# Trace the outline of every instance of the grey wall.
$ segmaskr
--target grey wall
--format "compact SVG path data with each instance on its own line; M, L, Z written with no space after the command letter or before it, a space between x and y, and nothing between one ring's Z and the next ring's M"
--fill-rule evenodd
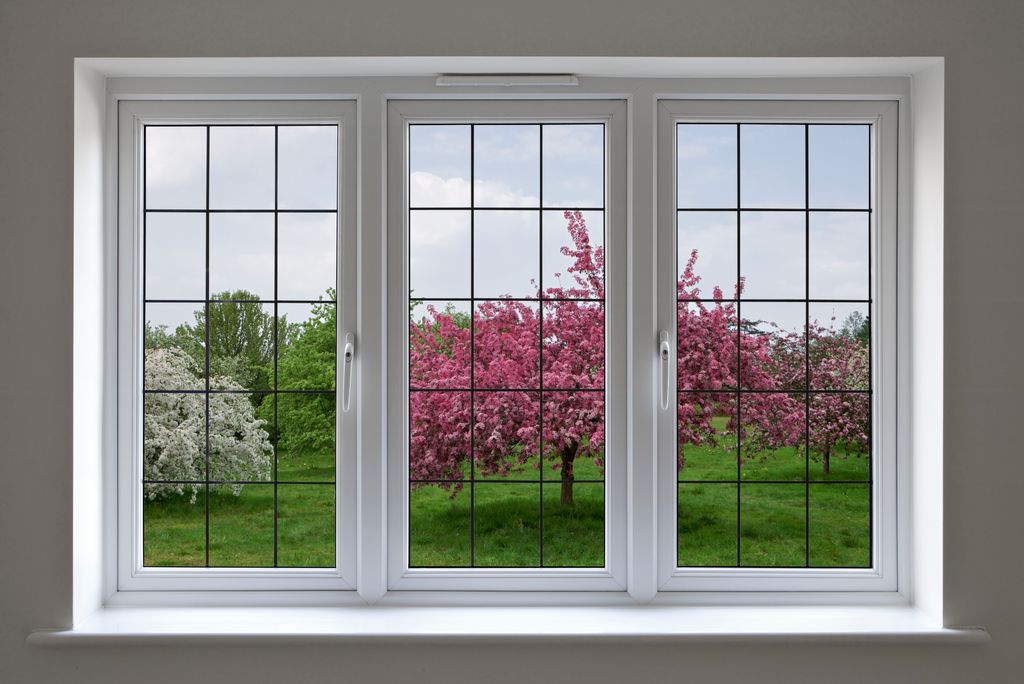
M1012 682L1024 680L1021 573L1024 562L1021 503L1024 474L1020 437L1024 364L1018 354L1024 323L1020 259L1024 252L1024 38L1024 4L1019 0L930 1L922 0L447 0L229 0L210 4L196 0L116 0L94 1L0 0L0 436L0 682L361 681L741 681ZM71 604L72 58L84 56L448 55L805 56L946 56L946 520L946 610L949 623L987 625L994 641L982 647L848 646L543 646L163 647L44 649L25 646L24 637L34 627L68 624Z

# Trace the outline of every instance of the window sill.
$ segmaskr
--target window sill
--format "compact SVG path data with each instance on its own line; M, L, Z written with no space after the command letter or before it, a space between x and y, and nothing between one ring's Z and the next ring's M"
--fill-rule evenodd
M461 641L514 640L518 642L583 641L620 642L751 642L924 643L979 644L991 641L988 632L978 627L942 627L920 610L911 607L793 606L629 606L492 607L376 606L284 607L119 607L101 609L70 630L36 630L27 637L28 644L46 646L136 643L158 644L203 643L332 643L390 641Z

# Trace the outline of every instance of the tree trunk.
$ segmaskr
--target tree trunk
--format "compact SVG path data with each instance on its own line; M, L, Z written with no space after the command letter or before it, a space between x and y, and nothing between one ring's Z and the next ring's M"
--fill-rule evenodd
M560 501L563 506L573 506L573 467L577 449L574 445L566 445L561 452L561 492Z
M823 472L825 476L829 475L830 471L830 454L831 448L827 446L823 454Z

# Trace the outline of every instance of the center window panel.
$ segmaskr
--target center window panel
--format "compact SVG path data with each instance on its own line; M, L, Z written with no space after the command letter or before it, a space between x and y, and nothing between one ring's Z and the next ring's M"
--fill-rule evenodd
M408 280L408 567L413 568L599 568L606 565L605 470L608 463L605 430L605 250L606 124L601 122L520 122L510 123L411 123L408 128Z

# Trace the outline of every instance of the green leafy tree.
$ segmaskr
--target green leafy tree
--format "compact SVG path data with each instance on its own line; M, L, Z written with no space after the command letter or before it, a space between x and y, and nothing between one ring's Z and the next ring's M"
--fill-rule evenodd
M283 323L287 328L286 343L280 346L278 358L278 390L313 390L334 389L336 384L336 343L337 309L333 301L313 305L309 319L296 323ZM310 452L333 451L335 442L335 398L333 394L285 394L278 395L277 436L280 453L297 456ZM273 401L260 405L259 416L273 425Z

